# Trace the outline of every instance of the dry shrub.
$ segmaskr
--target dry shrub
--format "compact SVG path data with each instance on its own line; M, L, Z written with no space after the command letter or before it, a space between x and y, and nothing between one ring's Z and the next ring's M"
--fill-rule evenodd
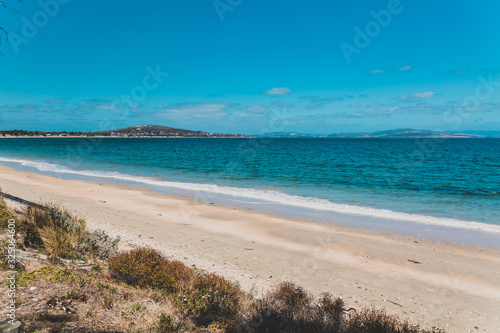
M276 302L280 303L288 308L293 309L299 309L311 303L314 297L300 286L296 285L291 282L287 281L279 284L271 293L268 298Z
M255 302L254 309L246 326L253 327L253 331L258 332L339 332L342 325L342 319L343 303L341 299L332 300L331 295L325 294L318 303L313 296L302 288L291 282L282 282L272 290L261 300Z
M219 275L213 274L202 274L197 276L191 281L183 286L178 294L174 304L176 304L179 311L186 317L191 318L198 326L206 326L216 321L220 322L227 328L234 326L233 322L241 310L241 301L244 295L240 288L227 279Z
M406 322L401 322L397 317L389 315L383 312L372 309L365 309L358 314L355 314L350 320L346 322L346 328L341 332L350 333L424 333L433 333L443 332L440 330L427 330L423 329L418 326L411 325Z
M178 261L170 261L163 257L158 251L147 248L139 248L118 255L111 259L108 264L111 276L128 284L144 288L148 288L161 289L173 292L180 281L191 279L192 273L190 269L182 263Z

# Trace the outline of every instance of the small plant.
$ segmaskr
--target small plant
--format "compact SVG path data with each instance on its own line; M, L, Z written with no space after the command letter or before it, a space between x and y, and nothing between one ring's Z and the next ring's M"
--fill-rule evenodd
M112 293L117 293L118 290L117 287L114 286L110 284L101 282L102 281L98 281L98 287L99 291L108 290Z
M32 318L36 321L46 321L48 317L49 313L47 308L40 312L35 313L34 317Z
M103 304L105 308L110 309L113 307L113 297L110 295L104 295L103 300Z
M65 281L72 282L79 280L78 277L75 272L69 269L63 269L61 270L56 270L51 273L53 274L50 274L49 278L55 282Z
M146 307L137 302L133 304L127 309L122 311L121 313L123 317L129 317L139 312L145 311Z
M102 267L98 264L93 264L91 268L92 271L100 272L102 271Z
M15 285L18 287L22 286L27 285L32 282L35 278L35 274L33 272L19 271L21 272L16 272L15 277ZM4 281L8 286L12 283L8 279Z
M83 302L86 302L88 298L85 292L80 290L75 289L71 289L66 292L68 299L75 300Z
M7 257L2 257L2 259L0 259L0 270L16 271L18 272L26 270L26 266L20 261L16 259L10 259Z
M118 243L120 240L119 236L113 239L103 230L98 229L92 232L85 234L80 242L77 246L78 250L82 253L92 255L97 257L101 259L109 259L116 255L118 248Z
M72 248L69 248L62 250L60 254L61 258L71 260L84 260L85 258L83 254L79 252Z
M173 332L176 330L177 326L173 318L170 316L166 314L163 313L158 317L157 322L157 327L158 331L164 333L169 332Z
M165 295L162 291L158 291L154 290L151 294L151 299L156 302L160 302L164 297Z
M50 263L56 265L62 265L64 264L62 260L58 256L54 255L50 255L52 256L48 256L48 258L47 258L49 262Z
M18 308L23 304L22 300L18 297L17 296L13 297L13 299L17 308Z
M108 264L111 276L126 283L143 288L147 288L162 289L172 291L176 289L177 284L181 281L189 280L192 276L191 270L179 261L170 261L165 258L156 250L145 248L139 248L116 256L110 260Z

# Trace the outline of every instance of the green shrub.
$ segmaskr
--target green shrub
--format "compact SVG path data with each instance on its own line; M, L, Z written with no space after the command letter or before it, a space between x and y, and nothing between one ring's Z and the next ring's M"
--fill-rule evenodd
M175 290L179 282L188 280L192 277L192 273L190 269L182 263L178 261L170 261L165 258L156 250L145 248L138 248L118 255L111 259L108 264L111 276L128 284L144 288L148 288L161 289L169 291Z
M103 230L98 229L84 235L77 246L78 249L81 253L93 255L101 259L107 259L111 258L117 254L118 248L118 242L120 241L120 237L113 239Z

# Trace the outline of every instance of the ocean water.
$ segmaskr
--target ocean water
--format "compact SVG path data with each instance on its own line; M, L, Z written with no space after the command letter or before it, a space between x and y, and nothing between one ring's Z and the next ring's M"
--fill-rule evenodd
M381 225L399 226L402 230L410 224L416 224L500 232L500 139L225 139L126 138L0 138L0 163L20 169L66 178L93 179L144 186L157 191L189 195L206 201L224 203L265 210L287 215L348 224L353 221L369 220L383 230L392 229Z

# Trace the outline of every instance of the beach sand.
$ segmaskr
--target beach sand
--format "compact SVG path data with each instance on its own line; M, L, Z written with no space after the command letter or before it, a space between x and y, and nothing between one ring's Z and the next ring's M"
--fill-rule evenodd
M260 294L280 281L291 280L309 289L317 296L324 291L343 298L349 307L374 307L427 327L437 326L452 332L500 332L500 249L433 242L406 236L288 218L261 212L197 201L189 198L158 193L145 189L92 181L66 180L0 166L0 188L6 193L31 201L57 203L85 218L90 229L105 228L110 234L122 236L121 249L143 246L150 246L159 250L167 256L238 281L245 290Z

